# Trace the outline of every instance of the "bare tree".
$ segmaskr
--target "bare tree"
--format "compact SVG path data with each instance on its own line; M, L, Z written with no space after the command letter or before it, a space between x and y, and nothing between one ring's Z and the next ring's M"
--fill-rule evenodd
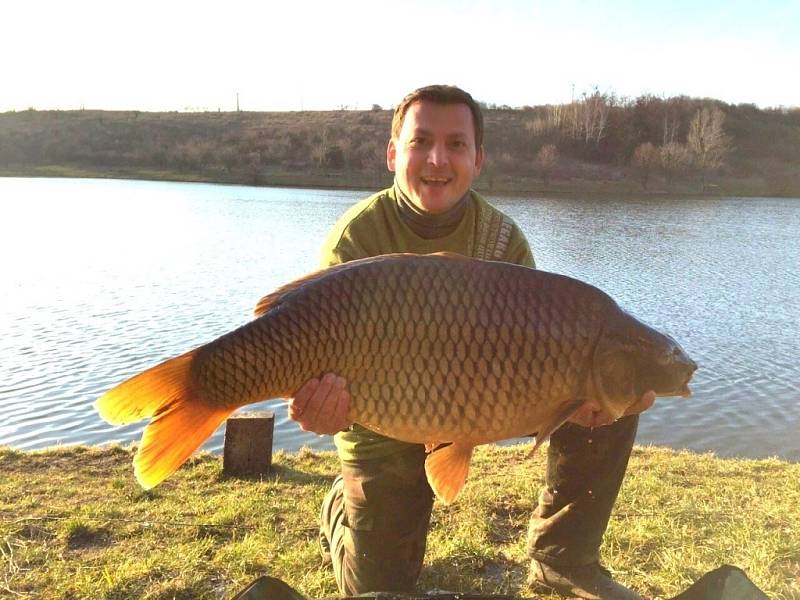
M538 114L531 120L527 121L525 125L527 131L529 131L533 137L538 137L547 135L553 132L558 132L563 126L566 120L567 107L564 105L547 105L543 111L537 111Z
M584 130L585 142L587 145L592 141L597 146L606 134L606 130L609 113L613 99L595 89L592 95L588 96L584 96Z
M326 158L328 155L329 149L331 145L329 142L330 134L328 127L324 127L321 132L319 144L312 152L313 157L317 167L321 167L325 166Z
M557 164L559 155L557 147L552 144L546 144L538 151L534 160L534 167L536 171L542 179L544 185L548 185L550 176Z
M705 191L706 183L706 174L722 167L725 163L725 159L732 149L730 137L725 134L723 126L725 115L719 107L703 107L696 112L689 125L686 143L691 153L693 162L700 172L702 190Z
M646 190L652 172L659 162L659 151L651 142L645 142L636 147L631 160L631 164L638 174L642 187Z
M569 111L565 115L558 114L569 136L587 146L591 144L598 145L607 134L608 117L611 109L616 103L616 96L600 92L596 88L591 94L583 93L580 101L571 103Z
M676 175L681 174L688 166L691 159L688 148L684 145L677 142L670 142L660 147L659 157L660 163L666 179L667 183L671 183Z
M678 131L680 126L680 121L678 117L670 115L669 112L665 112L663 124L663 131L662 146L669 144L674 143Z

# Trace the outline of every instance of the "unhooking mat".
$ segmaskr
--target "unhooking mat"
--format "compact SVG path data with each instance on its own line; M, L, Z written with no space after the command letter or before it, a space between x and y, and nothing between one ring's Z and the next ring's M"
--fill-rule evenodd
M671 600L768 600L766 595L751 581L741 569L728 565L724 565L703 576L687 589ZM262 576L230 600L308 600L280 579L266 576ZM375 592L353 597L338 598L341 600L523 600L519 597L498 595L465 594L449 592L440 592L424 594L402 594L386 592Z

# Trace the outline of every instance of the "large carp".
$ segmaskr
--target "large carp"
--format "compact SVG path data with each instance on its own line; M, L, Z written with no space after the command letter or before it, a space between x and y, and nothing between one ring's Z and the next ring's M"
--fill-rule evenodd
M257 303L255 320L205 345L149 369L108 391L95 403L102 418L119 425L151 416L134 461L136 478L144 488L152 488L177 469L237 407L269 398L291 397L304 382L332 371L347 379L351 396L349 418L365 427L399 440L429 445L450 444L427 455L427 477L437 496L449 503L463 487L474 446L536 432L539 445L585 401L595 399L616 419L649 389L660 395L689 395L688 383L697 366L673 339L650 328L621 309L607 294L592 286L569 277L504 263L483 261L447 254L422 255L396 254L364 259L325 269L283 286Z

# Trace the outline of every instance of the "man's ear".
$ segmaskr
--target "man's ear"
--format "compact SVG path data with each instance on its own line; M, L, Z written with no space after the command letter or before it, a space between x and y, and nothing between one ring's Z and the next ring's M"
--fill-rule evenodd
M390 172L395 172L396 147L393 139L390 139L388 143L386 155L387 163L387 167Z
M484 159L484 148L481 144L477 149L476 153L475 168L475 176L480 174Z

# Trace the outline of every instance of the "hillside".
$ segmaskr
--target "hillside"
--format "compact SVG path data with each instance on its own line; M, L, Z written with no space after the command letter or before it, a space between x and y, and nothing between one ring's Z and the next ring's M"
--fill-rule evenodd
M800 109L762 110L750 105L729 105L713 100L643 97L627 102L596 92L568 105L528 107L517 109L489 107L485 109L487 162L477 188L494 192L547 191L573 193L711 193L800 196ZM154 113L133 111L29 111L0 113L0 175L55 175L131 177L274 185L375 188L392 181L384 162L392 112L376 109L371 111Z

